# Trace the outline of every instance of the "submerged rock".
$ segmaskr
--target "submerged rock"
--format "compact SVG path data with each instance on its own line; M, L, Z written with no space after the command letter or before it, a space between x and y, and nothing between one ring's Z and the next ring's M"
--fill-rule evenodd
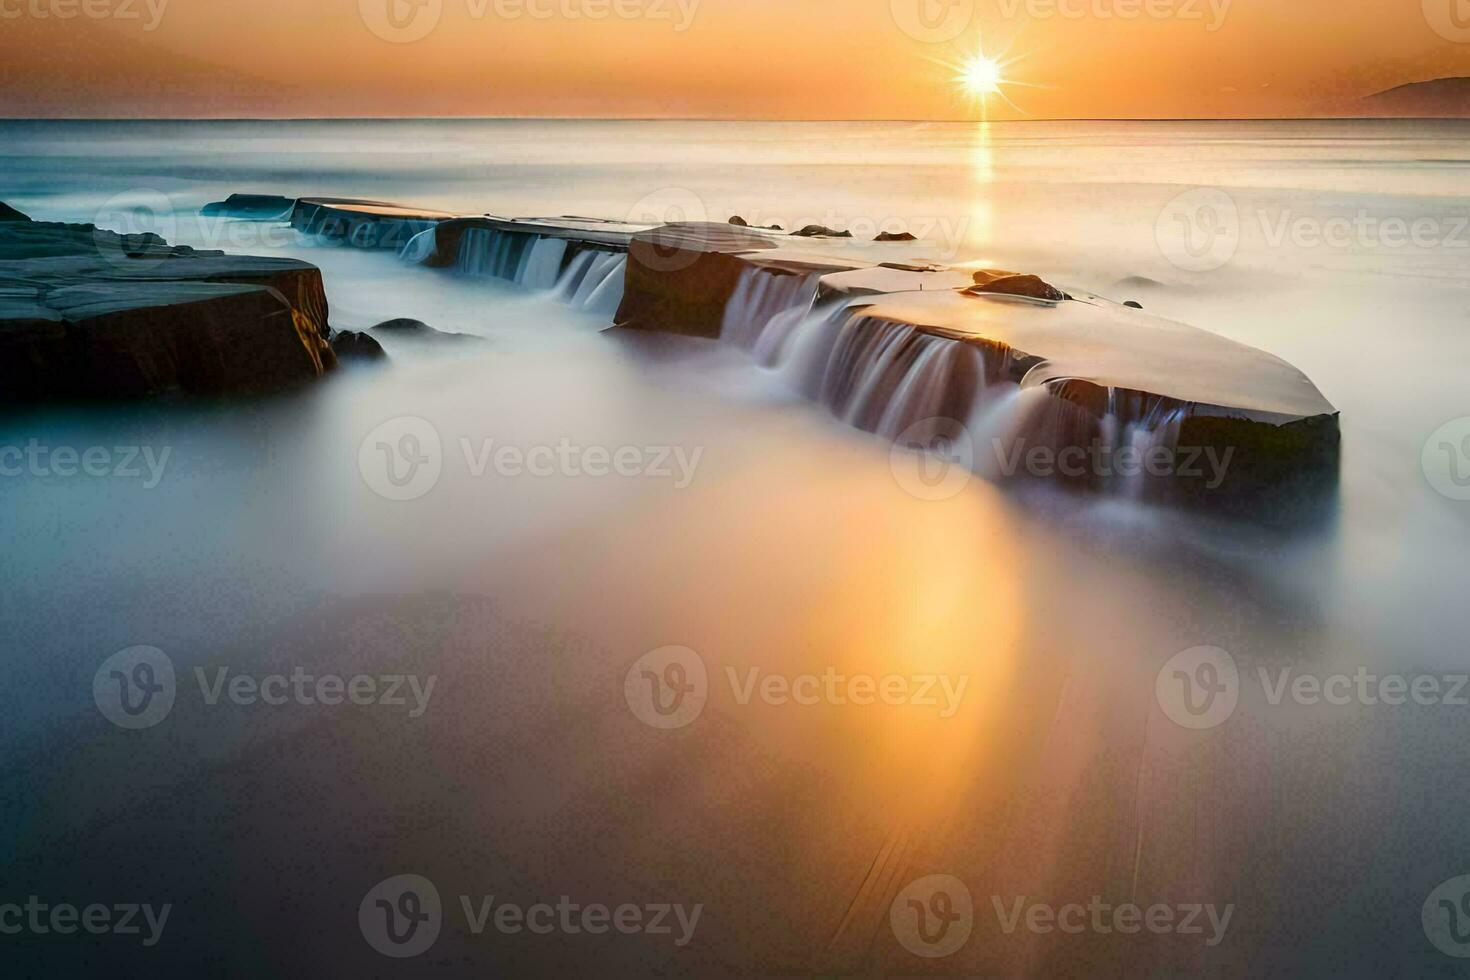
M378 341L367 333L351 331L338 331L331 337L331 346L339 361L362 360L385 360L388 356Z
M850 231L839 232L822 225L812 224L790 234L794 236L811 238L816 237L849 238L853 237Z
M232 194L226 201L207 204L201 210L202 215L214 217L231 217L245 220L260 221L288 220L297 202L295 199L277 196L245 194Z
M149 396L172 390L216 394L267 392L317 378L337 363L327 340L327 304L319 269L292 259L239 256L169 245L156 235L123 236L88 225L9 220L0 224L0 401L12 402L54 398L112 398Z
M379 324L369 329L373 331L390 335L424 339L466 341L479 341L483 339L472 335L438 330L418 320L409 318L397 318Z
M1019 296L1055 302L1060 302L1070 298L1067 294L1034 275L1003 272L995 270L984 270L974 274L975 285L968 291L977 294L998 294Z

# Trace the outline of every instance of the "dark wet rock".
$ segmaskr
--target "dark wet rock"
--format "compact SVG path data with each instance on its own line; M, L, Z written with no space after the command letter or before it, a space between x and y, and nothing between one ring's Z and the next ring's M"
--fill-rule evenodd
M848 238L853 237L850 231L839 232L818 224L808 225L797 231L792 232L793 236L813 238L817 237Z
M0 401L12 402L56 398L120 398L148 396L174 390L211 394L261 393L316 379L337 363L327 340L327 304L319 269L297 260L240 256L169 245L154 234L123 236L93 226L33 222L0 222Z
M873 240L877 242L911 242L917 240L915 236L909 233L896 233L882 232Z
M1130 300L1123 303L1123 306L1139 310L1145 309L1140 302Z
M624 296L614 322L621 328L716 338L720 337L725 311L743 273L750 265L739 256L777 248L774 240L755 231L725 224L691 222L666 225L635 235L630 242Z
M387 355L378 341L367 333L352 331L338 331L331 337L331 346L339 361L351 361L358 360L365 361L386 359Z
M268 195L232 194L226 201L207 204L201 210L202 215L214 217L227 217L258 221L288 220L297 202L292 198Z
M379 324L371 328L372 331L395 337L409 337L419 339L466 341L479 341L483 339L472 335L438 330L418 320L409 318L397 318Z
M419 320L407 318L398 318L380 323L370 329L377 331L392 332L437 333L438 331Z
M748 221L737 215L730 218L728 223L735 226L746 227L748 226Z
M1034 275L1002 272L997 270L984 270L974 274L975 285L968 291L975 294L995 294L1019 296L1055 302L1063 301L1070 298L1067 294Z
M0 203L0 222L29 222L31 219L23 213L1 202Z

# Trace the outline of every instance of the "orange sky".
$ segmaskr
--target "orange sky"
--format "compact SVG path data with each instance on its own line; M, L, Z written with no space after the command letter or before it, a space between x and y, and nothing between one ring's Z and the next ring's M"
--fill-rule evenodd
M983 39L987 48L1031 53L1011 74L1037 88L1013 88L1010 97L1032 117L1183 117L1308 115L1360 95L1412 81L1470 73L1470 0L0 0L0 116L521 116L950 119L978 116L978 106L959 97L939 61L953 60ZM396 35L384 11L393 2L403 30ZM374 31L401 38L427 31L419 40L393 44ZM1014 117L1009 107L994 105L992 118Z

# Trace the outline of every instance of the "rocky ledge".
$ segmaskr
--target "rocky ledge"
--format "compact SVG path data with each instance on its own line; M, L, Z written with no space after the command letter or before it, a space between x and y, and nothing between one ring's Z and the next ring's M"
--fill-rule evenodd
M337 363L328 339L327 304L319 269L290 259L237 256L170 245L155 235L121 236L94 226L37 222L0 205L0 400L15 402L32 400L143 397L173 390L212 394L261 393L316 379Z
M575 217L519 219L453 215L380 202L313 199L296 202L291 220L298 229L371 249L399 243L403 260L507 279L613 315L614 327L716 339L747 348L764 364L783 363L808 395L851 424L903 442L915 424L941 419L980 429L980 439L1003 448L1002 474L1253 514L1298 497L1311 509L1332 497L1341 453L1337 411L1303 373L1270 354L1081 290L1059 287L1035 275L972 265L935 264L920 257L925 249L901 236L865 243L823 227L791 233L751 227L739 220L646 226ZM1164 460L1169 466L1121 480L1109 453ZM975 459L975 467L997 477L995 460ZM1032 450L1048 471L1032 474Z

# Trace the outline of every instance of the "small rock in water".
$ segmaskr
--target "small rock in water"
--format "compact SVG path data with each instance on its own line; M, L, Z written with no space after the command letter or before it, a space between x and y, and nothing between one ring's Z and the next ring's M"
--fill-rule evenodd
M1125 302L1123 305L1130 308L1141 310L1143 309L1142 304L1131 300Z
M839 232L818 224L804 226L801 230L791 233L797 237L823 237L852 238L851 231Z
M387 354L376 339L365 333L353 331L338 331L331 337L331 347L340 360L381 360L387 358Z
M882 232L873 240L877 242L909 242L917 240L915 236L906 232L896 233Z
M740 216L736 215L731 217L728 223L732 225L743 227L748 227L748 222Z
M369 329L377 331L410 332L423 332L434 333L438 331L419 320L407 318L398 318L380 323Z
M995 270L987 270L975 273L974 278L977 284L969 292L984 294L999 294L1021 296L1057 302L1069 299L1068 295L1034 275L999 272Z
M397 318L377 325L369 329L397 335L403 335L438 340L471 340L478 341L484 339L472 335L438 330L418 320L409 318Z

